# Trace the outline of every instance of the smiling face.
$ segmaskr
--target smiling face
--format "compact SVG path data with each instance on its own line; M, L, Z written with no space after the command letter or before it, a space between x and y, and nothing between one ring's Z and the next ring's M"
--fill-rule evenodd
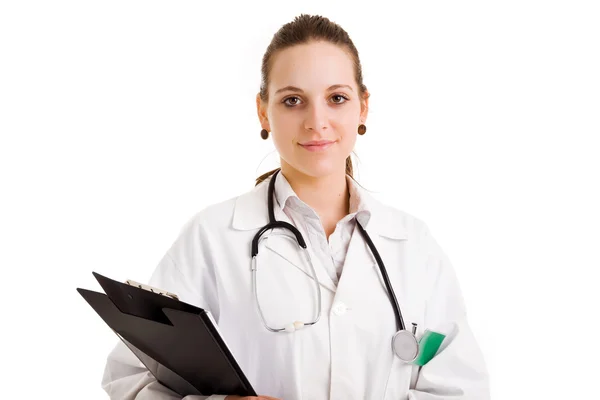
M269 78L268 94L269 98L267 105L257 95L257 108L262 127L272 133L274 144L281 158L282 168L290 167L303 174L313 177L327 176L336 173L345 173L345 160L351 153L355 145L358 126L366 120L368 108L368 99L362 100L356 83L354 67L351 56L338 46L327 42L311 42L306 44L292 46L274 55Z

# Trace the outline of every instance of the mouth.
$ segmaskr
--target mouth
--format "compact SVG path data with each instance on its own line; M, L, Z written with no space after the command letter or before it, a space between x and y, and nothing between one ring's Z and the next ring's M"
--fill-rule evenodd
M316 141L311 141L303 143L299 143L300 146L309 151L315 152L320 151L322 151L330 147L335 143L337 143L335 141L325 140L320 140Z

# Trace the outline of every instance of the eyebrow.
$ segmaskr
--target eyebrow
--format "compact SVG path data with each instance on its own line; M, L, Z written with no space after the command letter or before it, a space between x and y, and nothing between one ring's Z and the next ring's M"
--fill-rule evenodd
M280 89L275 92L275 94L286 91L293 91L303 93L305 92L301 89L293 86L287 86L285 87ZM331 86L326 90L333 90L344 87L345 88L349 88L347 89L354 90L348 85L340 84L336 84Z

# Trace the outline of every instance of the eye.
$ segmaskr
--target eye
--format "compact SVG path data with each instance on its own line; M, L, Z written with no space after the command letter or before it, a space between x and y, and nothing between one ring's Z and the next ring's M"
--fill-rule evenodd
M291 108L296 106L302 101L296 96L290 96L281 101L283 102L282 103ZM331 96L332 99L336 99L332 102L339 105L343 104L347 101L349 101L349 98L343 95L339 94L335 94ZM292 103L288 102L292 99Z
M340 98L344 100L342 101L334 101L335 104L342 104L349 100L347 97L340 94L335 94L332 96L332 100L334 98Z
M291 96L283 100L282 103L283 103L288 107L293 107L297 105L298 104L299 98L295 96ZM292 99L296 100L293 104L288 103L288 100L292 100Z

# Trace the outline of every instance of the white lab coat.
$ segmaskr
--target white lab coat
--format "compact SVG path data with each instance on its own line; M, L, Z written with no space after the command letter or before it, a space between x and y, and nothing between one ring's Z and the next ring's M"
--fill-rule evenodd
M258 394L289 400L302 399L387 399L430 400L453 399L484 400L490 397L487 370L481 353L468 325L461 293L450 262L423 222L409 214L383 204L361 189L361 197L371 211L362 222L383 259L407 326L418 323L418 338L427 328L447 335L438 354L424 368L404 364L392 353L391 340L396 330L394 312L374 257L357 230L352 236L340 281L336 287L317 257L312 257L322 292L321 318L316 325L291 333L272 333L265 329L256 308L251 271L251 241L258 230L268 222L267 203L267 180L248 193L206 208L189 220L154 272L149 284L178 294L181 300L209 310L213 315L227 344ZM281 236L285 231L277 230L280 236L271 235L261 243L258 259L257 285L260 303L269 326L281 327L295 320L308 321L313 320L317 297L314 282L297 245ZM175 399L180 398L158 383L124 345L119 343L108 358L102 385L113 399ZM275 201L276 220L290 221ZM204 399L200 396L187 396L185 400Z

